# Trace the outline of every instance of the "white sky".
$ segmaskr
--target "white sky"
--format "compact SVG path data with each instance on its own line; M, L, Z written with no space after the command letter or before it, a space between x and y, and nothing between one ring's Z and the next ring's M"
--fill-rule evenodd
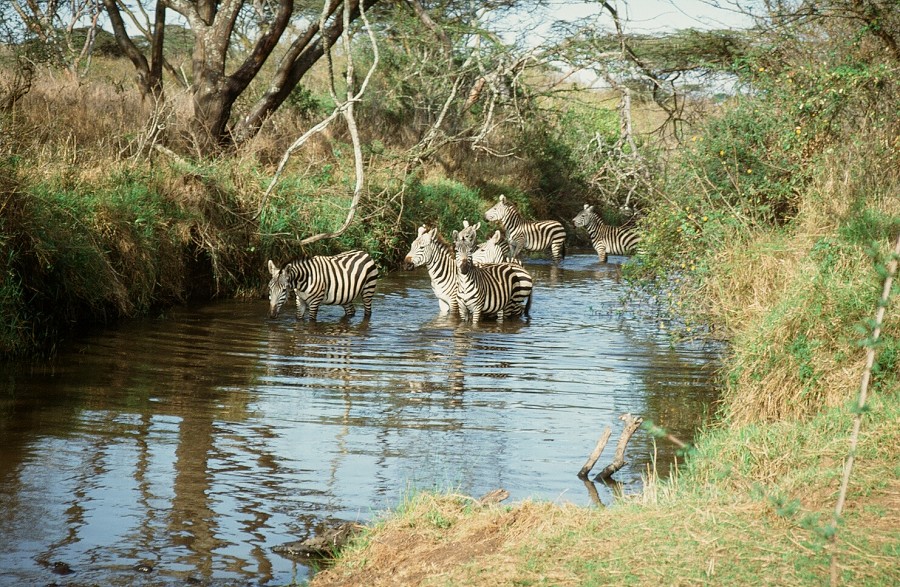
M731 6L732 0L722 0L715 2L708 0L633 0L626 2L610 0L611 4L618 10L626 31L633 33L648 33L688 28L703 29L728 28L745 28L752 25L751 18L732 9L719 8L715 5ZM523 17L522 26L529 31L530 45L538 45L549 32L554 21L565 20L577 25L582 24L602 25L612 30L612 20L599 2L571 2L556 0L548 11L536 11ZM752 0L743 4L753 4Z

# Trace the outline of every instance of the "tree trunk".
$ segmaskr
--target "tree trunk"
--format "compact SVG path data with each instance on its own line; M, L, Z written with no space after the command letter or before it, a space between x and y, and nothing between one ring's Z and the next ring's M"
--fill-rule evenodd
M294 41L278 67L269 88L265 93L235 125L231 134L235 143L240 144L255 136L268 116L277 110L287 98L302 78L325 53L322 41L323 35L317 22L310 25L305 34ZM328 46L333 45L343 32L343 19L335 18L333 23L324 33ZM359 17L360 9L360 0L348 0L351 22ZM343 4L342 0L331 0L328 9L328 17L332 16ZM363 6L366 11L376 4L379 0L366 0Z

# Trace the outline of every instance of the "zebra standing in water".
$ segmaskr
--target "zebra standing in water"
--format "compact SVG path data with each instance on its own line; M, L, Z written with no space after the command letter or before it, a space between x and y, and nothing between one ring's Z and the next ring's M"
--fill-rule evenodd
M576 228L583 228L588 232L594 248L601 263L606 263L608 254L624 255L633 253L641 239L639 234L633 228L616 227L604 225L592 206L585 204L583 210L572 220Z
M308 310L310 320L315 322L320 304L343 306L346 319L355 315L354 299L361 294L366 320L371 316L371 307L378 276L378 269L373 259L364 251L350 251L332 256L315 256L293 261L280 269L269 259L268 267L272 277L269 283L270 317L275 318L292 290L296 293L297 319L302 319Z
M485 213L485 219L490 222L498 221L503 224L511 247L511 256L515 258L523 251L542 251L550 248L553 262L558 264L563 258L565 254L566 231L562 224L555 220L548 220L533 222L526 221L515 206L506 200L505 196L501 195L498 202Z
M533 282L531 275L520 266L505 263L478 265L471 258L475 240L474 234L480 224L473 226L466 226L463 231L453 231L458 273L458 300L460 316L464 321L471 312L473 325L477 325L482 317L496 315L497 322L503 322L504 318L522 315L528 316L530 310Z
M428 230L424 225L418 228L418 234L405 258L405 264L409 269L426 265L431 279L432 288L438 300L441 314L458 311L457 290L457 269L454 258L448 244L443 241L435 228Z

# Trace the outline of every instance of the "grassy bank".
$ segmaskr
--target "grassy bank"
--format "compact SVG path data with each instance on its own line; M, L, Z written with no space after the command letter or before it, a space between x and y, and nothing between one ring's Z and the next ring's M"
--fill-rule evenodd
M81 327L106 323L190 300L201 301L224 297L261 297L267 277L266 260L286 261L300 254L326 254L354 248L366 249L385 270L394 267L406 252L418 222L430 222L449 230L462 218L477 218L487 204L475 191L451 180L409 181L402 196L384 200L366 197L357 213L357 219L341 237L300 248L297 243L303 237L336 230L344 221L350 201L346 188L350 171L331 164L314 173L288 175L267 199L262 199L268 180L265 168L225 160L198 166L157 160L153 165L110 162L104 169L65 167L37 173L25 158L9 157L1 162L5 185L0 196L0 311L3 315L0 350L8 358L51 353L57 344ZM370 192L385 189L378 181L395 182L395 178L380 176L369 183Z
M900 541L897 509L900 490L895 463L884 455L900 448L896 422L899 415L895 398L877 398L865 423L848 508L833 546L825 538L837 490L846 443L837 441L837 432L850 429L850 414L833 409L800 425L743 428L739 433L714 433L701 440L697 462L708 462L712 470L697 468L666 483L652 482L644 494L606 509L527 501L509 506L480 507L475 500L460 495L417 494L409 497L390 517L375 525L341 554L336 567L318 573L312 586L369 585L819 585L829 583L832 556L839 567L839 585L894 585L900 578L896 563Z

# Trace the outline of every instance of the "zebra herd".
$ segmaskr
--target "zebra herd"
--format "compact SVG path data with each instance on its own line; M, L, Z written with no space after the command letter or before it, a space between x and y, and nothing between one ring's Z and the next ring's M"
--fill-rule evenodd
M552 220L530 222L525 220L514 204L501 195L498 202L484 214L485 221L502 223L506 237L498 229L485 243L475 243L480 222L473 225L464 220L462 230L452 230L452 243L446 242L435 228L421 226L404 260L407 269L426 266L441 314L458 313L461 319L477 324L482 318L495 318L499 323L508 318L529 317L534 279L518 259L520 253L549 251L554 263L559 264L565 256L566 231L562 223ZM366 320L370 317L378 273L374 260L364 251L349 251L331 256L314 256L292 261L280 269L269 259L268 266L271 277L269 284L270 318L276 317L293 290L295 294L298 318L302 319L308 311L310 320L315 321L321 304L343 306L346 319L356 314L353 300L361 296ZM631 254L641 239L634 229L604 225L592 206L586 205L573 220L574 227L586 230L601 262L606 262L608 254Z

